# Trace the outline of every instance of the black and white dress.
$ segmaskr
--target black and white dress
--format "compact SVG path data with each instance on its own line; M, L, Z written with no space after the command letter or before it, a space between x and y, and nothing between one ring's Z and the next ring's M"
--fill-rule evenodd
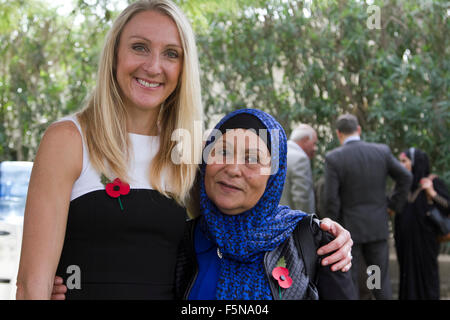
M56 274L62 277L68 289L66 299L173 299L174 273L177 249L183 235L186 217L186 210L174 201L153 190L149 182L149 166L159 147L159 137L128 133L133 149L129 173L130 193L120 196L123 211L117 198L110 197L106 192L100 176L90 163L88 151L79 123L75 117L67 117L59 121L74 121L83 138L83 165L81 174L73 185L64 244Z

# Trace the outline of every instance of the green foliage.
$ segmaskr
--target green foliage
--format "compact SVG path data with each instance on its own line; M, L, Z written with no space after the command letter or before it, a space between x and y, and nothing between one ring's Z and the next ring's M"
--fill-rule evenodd
M315 165L316 174L321 174L323 154L338 144L333 137L333 124L338 115L344 112L354 113L359 118L365 140L388 143L396 154L405 147L416 146L428 152L435 171L450 184L450 145L449 54L448 35L450 30L447 1L441 0L431 1L425 0L403 1L397 0L373 1L380 10L380 28L370 28L367 21L375 15L364 1L238 0L175 0L186 12L196 30L202 71L202 89L207 121L215 121L217 115L242 107L261 108L276 116L288 133L295 122L311 123L319 133L319 153ZM43 132L51 122L82 107L85 98L95 84L98 55L106 32L117 13L110 0L89 1L77 0L75 9L67 16L63 16L40 0L14 1L0 0L0 160L32 160Z
M293 122L304 122L312 124L318 132L320 137L318 162L322 161L324 152L336 146L332 126L338 115L344 112L351 112L358 117L366 140L388 143L396 154L405 147L416 146L428 152L434 166L434 170L450 182L450 156L449 152L450 125L448 92L449 72L449 47L446 43L449 25L446 3L442 1L412 1L407 4L403 1L379 1L374 3L380 7L380 29L368 28L368 5L360 1L315 1L309 6L303 1L266 1L264 7L248 7L241 14L209 13L208 19L213 25L208 32L199 36L200 55L203 72L203 88L207 114L224 113L246 106L264 109L277 117L288 133ZM322 167L316 164L316 173L320 173Z
M99 17L94 9L79 1L79 6L69 17L61 17L55 9L49 9L48 4L41 1L4 1L1 6L0 37L0 111L0 160L33 160L40 138L49 124L62 116L74 112L80 108L83 100L94 85L98 54L109 22L106 14ZM79 22L75 23L77 17Z

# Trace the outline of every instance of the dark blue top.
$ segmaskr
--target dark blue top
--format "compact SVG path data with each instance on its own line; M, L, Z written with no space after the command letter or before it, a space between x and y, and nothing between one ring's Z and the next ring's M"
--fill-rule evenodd
M216 300L216 290L220 269L220 260L217 254L217 248L215 244L208 239L197 223L194 233L194 243L198 266L198 274L188 297L189 300Z

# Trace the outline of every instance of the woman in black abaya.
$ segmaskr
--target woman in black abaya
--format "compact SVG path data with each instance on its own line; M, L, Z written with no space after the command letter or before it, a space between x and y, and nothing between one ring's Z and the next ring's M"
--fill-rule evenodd
M442 180L435 176L430 175L430 168L427 153L415 148L411 148L401 153L399 157L400 161L413 175L413 180L407 202L402 212L395 216L395 241L400 270L399 300L440 299L438 260L439 246L436 230L427 216L427 212L434 206L446 214L450 214L450 196L447 188Z

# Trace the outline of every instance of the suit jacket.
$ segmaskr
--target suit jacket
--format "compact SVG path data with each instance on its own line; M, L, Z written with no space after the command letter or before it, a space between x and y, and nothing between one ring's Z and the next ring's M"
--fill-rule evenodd
M288 146L287 157L287 168L285 184L280 202L280 205L288 205L291 209L300 210L309 213L315 213L314 185L309 157L305 153L302 148L292 141L288 141L287 146Z
M354 243L363 243L387 239L389 234L387 207L399 213L405 204L412 179L412 175L408 172L392 154L388 146L383 144L369 143L362 141L351 141L335 149L326 154L325 161L325 215L341 223L351 234ZM386 193L386 184L387 176L391 176L397 182L389 204Z

